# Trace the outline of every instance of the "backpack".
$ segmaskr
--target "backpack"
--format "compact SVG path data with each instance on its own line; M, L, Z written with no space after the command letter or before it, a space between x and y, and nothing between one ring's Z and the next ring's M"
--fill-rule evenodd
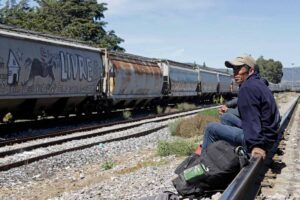
M241 147L235 147L231 145L225 141L218 141L209 145L207 149L200 154L202 155L193 154L188 157L176 168L175 172L178 176L172 182L178 193L184 197L193 198L197 198L211 195L213 193L219 191L223 191L227 186L234 178L238 173L242 167L248 164L248 156L245 150Z

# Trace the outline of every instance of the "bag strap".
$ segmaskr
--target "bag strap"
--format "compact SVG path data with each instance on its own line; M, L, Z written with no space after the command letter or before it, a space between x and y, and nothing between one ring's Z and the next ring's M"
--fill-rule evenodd
M164 191L163 194L164 196L165 194L164 198L166 198L168 200L180 200L179 196L173 192L169 191Z
M250 159L248 154L247 153L247 152L244 147L240 146L239 146L235 148L235 152L238 156L241 170L244 166L245 166L249 164L249 159Z

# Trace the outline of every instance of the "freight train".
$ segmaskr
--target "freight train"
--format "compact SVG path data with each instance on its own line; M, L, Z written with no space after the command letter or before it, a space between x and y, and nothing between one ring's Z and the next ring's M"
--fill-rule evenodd
M209 100L215 95L231 96L237 91L233 83L231 75L227 73L191 64L175 62L175 61L150 58L124 53L110 52L104 49L95 48L75 42L54 37L50 37L35 33L1 26L0 31L0 119L7 113L12 113L14 117L32 117L40 115L58 116L72 113L83 114L88 114L95 111L100 112L127 107L143 107L155 105L165 105L171 102L190 101L199 102Z

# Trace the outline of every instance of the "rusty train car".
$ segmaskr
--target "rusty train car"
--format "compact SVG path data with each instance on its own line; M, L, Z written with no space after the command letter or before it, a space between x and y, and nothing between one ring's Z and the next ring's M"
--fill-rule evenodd
M209 98L217 94L232 95L232 80L229 74L197 67L190 64L181 63L169 60L163 60L138 56L125 53L108 52L104 49L93 48L79 43L55 37L49 37L34 33L0 26L0 113L1 118L8 112L12 113L14 117L32 117L40 115L49 115L56 116L64 114L75 113L79 114L83 113L87 114L95 111L99 112L119 108L141 106L158 105L187 100L198 101Z

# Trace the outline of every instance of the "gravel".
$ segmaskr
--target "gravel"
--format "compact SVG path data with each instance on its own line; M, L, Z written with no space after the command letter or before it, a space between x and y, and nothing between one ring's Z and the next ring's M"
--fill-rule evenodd
M172 156L164 157L159 157L155 155L156 146L159 140L170 140L174 139L169 132L167 127L159 131L143 137L129 139L124 141L114 142L106 144L101 144L101 137L93 138L82 141L72 141L63 145L77 145L81 142L89 142L99 140L100 144L87 149L67 153L29 164L24 166L0 173L0 187L1 199L53 199L57 200L66 199L138 199L142 197L157 194L165 190L175 191L171 181L174 176L173 172L175 168L183 159ZM128 131L133 133L139 131L149 129L162 123L150 123ZM47 150L58 150L62 145L58 145L54 147L45 148L34 151L35 155ZM100 167L109 161L111 161L115 164L112 169L104 170ZM220 194L215 194L212 199L220 198ZM123 134L127 132L123 131L115 134ZM141 163L151 163L148 165L141 165ZM24 152L23 156L31 154ZM13 158L5 158L9 160Z

